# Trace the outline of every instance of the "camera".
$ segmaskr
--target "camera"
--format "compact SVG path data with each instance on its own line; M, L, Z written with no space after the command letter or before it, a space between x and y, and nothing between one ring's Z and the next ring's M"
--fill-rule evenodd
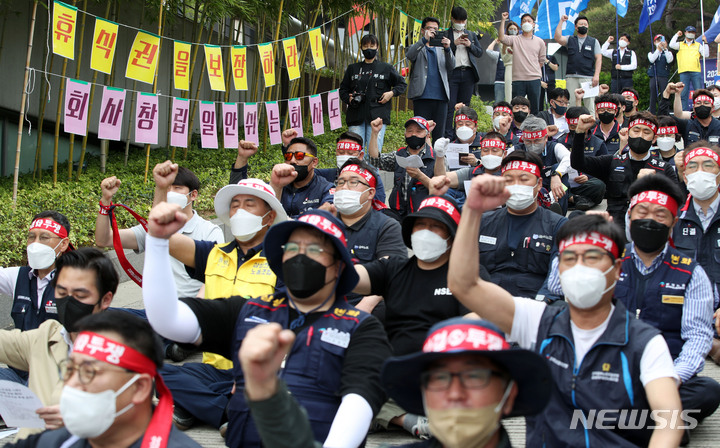
M364 102L366 98L364 93L356 92L352 93L352 98L350 102L350 106L356 106L356 107L360 105Z

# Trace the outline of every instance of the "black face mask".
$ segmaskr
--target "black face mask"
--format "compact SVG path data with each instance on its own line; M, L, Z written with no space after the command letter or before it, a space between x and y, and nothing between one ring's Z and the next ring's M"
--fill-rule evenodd
M615 114L614 114L610 112L604 112L599 114L599 120L604 124L608 124L612 122L615 118Z
M422 147L425 143L426 139L423 137L414 136L410 136L405 138L406 144L407 144L407 148L410 149L416 150L422 148Z
M527 118L528 114L528 112L520 111L513 112L514 121L521 123Z
M68 332L77 332L76 323L85 316L91 315L96 305L90 305L81 302L72 296L67 296L63 298L57 298L55 299L57 310L58 320Z
M565 115L567 108L566 106L560 106L556 104L554 104L553 107L554 109L556 114L561 115Z
M694 108L694 111L697 118L701 119L705 119L709 117L711 112L711 107L707 106L699 106Z
M579 26L577 29L579 35L583 35L587 34L588 31L588 27L586 26Z
M624 111L626 114L632 110L634 106L634 102L632 101L625 101L624 104Z
M628 145L631 150L632 151L637 154L644 154L648 152L653 142L645 140L641 137L628 137Z
M365 59L370 60L376 57L378 49L374 48L368 48L362 50L363 55Z
M295 182L300 182L304 180L308 177L309 173L309 169L308 166L304 165L293 165L294 168L297 173L297 175L295 179Z
M668 240L670 228L667 226L651 219L637 219L630 222L630 234L634 244L642 251L648 253L653 253L662 249Z
M325 286L326 267L320 263L308 257L304 254L299 254L282 263L283 280L286 286L295 298L304 299L309 297L316 293Z

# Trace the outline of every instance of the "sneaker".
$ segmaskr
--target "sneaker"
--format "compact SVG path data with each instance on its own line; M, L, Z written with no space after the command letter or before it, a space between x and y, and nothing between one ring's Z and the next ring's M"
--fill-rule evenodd
M228 426L228 422L226 422L222 424L219 429L220 434L224 440L226 437L226 435Z
M177 405L175 405L173 414L172 418L173 422L178 429L182 431L185 431L191 428L196 422L196 418L189 412L183 408Z
M431 438L432 436L429 426L428 418L423 416L418 416L415 425L413 425L411 431L413 435L421 439L426 440Z
M575 207L577 210L586 211L594 207L595 205L592 201L584 197L580 196L575 196Z
M184 349L175 343L170 343L167 347L165 351L165 358L172 360L174 362L181 362L185 360L191 353L190 351Z

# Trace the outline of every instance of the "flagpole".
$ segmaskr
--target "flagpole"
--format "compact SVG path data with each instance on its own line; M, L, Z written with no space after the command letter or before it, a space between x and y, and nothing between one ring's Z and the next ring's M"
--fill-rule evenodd
M659 92L659 85L657 79L657 64L660 56L659 56L652 65L654 74L654 80L656 88L656 96L655 100L656 108L655 112L658 112L659 108L658 102L661 92ZM648 24L650 33L651 41L651 52L655 48L654 45L654 33L653 35L651 24ZM661 54L662 56L662 51Z
M616 22L616 52L617 58L616 64L619 65L620 63L620 57L619 34L619 21L617 7L617 0L615 6L616 12L615 16ZM616 69L617 80L616 81L616 85L618 92L612 92L615 93L620 93L620 70Z
M702 88L705 88L706 84L706 63L705 52L704 47L701 52L703 59L703 77ZM700 0L701 23L702 36L705 34L704 23L704 11L703 2L704 1ZM705 45L701 39L700 46ZM709 49L709 44L707 44L707 45Z

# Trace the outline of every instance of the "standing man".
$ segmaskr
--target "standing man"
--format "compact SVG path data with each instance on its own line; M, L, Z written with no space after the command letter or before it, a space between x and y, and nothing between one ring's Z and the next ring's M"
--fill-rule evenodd
M709 58L709 48L705 35L702 36L702 44L695 41L696 29L694 26L687 26L685 30L685 39L681 42L677 41L683 35L683 31L679 31L674 35L669 44L670 48L677 51L678 70L680 77L680 82L688 87L682 91L681 97L683 110L688 111L692 109L689 99L690 84L695 91L705 88L704 78L700 61L701 57Z
M608 49L610 45L614 42L614 36L608 36L608 38L601 48L601 52L603 56L610 59L612 64L611 75L611 93L620 93L625 88L634 88L632 76L637 68L637 61L635 52L629 49L630 37L626 32L620 35L617 49L613 50Z
M655 51L648 53L648 59L651 64L647 71L650 81L650 106L649 111L653 114L658 115L658 97L666 88L670 74L670 64L673 60L673 54L668 49L668 44L663 35L659 34L654 37Z
M348 130L362 136L363 149L367 150L368 142L371 135L370 123L377 118L382 118L383 126L378 138L380 147L382 147L386 126L390 123L391 99L403 94L407 87L405 80L392 65L378 60L378 38L372 34L365 34L361 40L361 45L364 61L355 63L348 66L339 88L340 99L347 104L346 119Z
M526 96L530 103L530 113L534 115L538 113L540 101L542 70L546 60L546 49L544 41L534 35L535 21L532 15L526 13L522 15L521 22L522 34L518 36L505 36L505 22L509 16L508 12L503 12L499 30L499 41L507 46L512 47L514 60L512 74L512 98Z
M563 14L556 28L554 38L556 42L566 47L568 52L568 58L566 72L567 89L574 95L576 89L581 88L581 83L591 82L593 87L599 85L599 77L602 67L602 58L601 47L598 40L588 35L589 22L586 16L580 14L575 21L575 27L576 35L568 37L562 36L562 31L568 16ZM586 98L583 105L589 110L594 110L594 98ZM575 104L574 96L570 101Z
M414 115L423 117L427 120L435 121L436 125L432 132L432 140L434 141L444 136L450 95L449 80L450 74L455 68L455 57L450 48L451 40L439 31L439 19L432 17L425 17L422 22L423 37L405 50L407 59L412 63L407 97L413 101Z
M480 79L477 65L473 57L478 58L482 56L483 52L476 34L466 28L468 15L466 10L458 5L451 9L451 29L447 31L447 36L451 41L450 47L455 56L455 69L449 74L450 94L445 131L445 138L453 138L453 130L452 119L456 103L462 103L469 106L475 85Z

